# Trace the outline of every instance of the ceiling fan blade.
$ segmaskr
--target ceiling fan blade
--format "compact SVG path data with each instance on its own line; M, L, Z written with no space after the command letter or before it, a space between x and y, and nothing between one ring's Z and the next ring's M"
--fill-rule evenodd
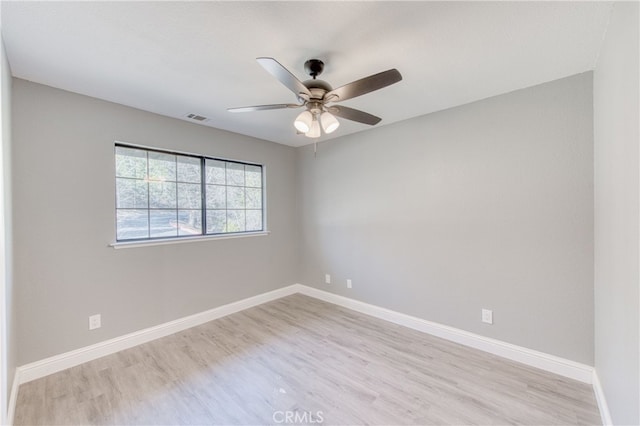
M304 104L273 104L269 105L264 105L230 108L226 109L230 112L248 112L266 110L280 109L291 108L298 108L304 106Z
M402 76L397 69L391 69L361 79L342 86L325 94L324 98L331 102L338 102L353 98L388 86L402 80Z
M355 109L343 106L334 105L327 108L329 112L339 117L350 120L370 125L374 125L380 122L381 118L365 112Z
M256 60L271 74L290 90L299 98L301 94L305 95L307 100L311 97L311 93L308 88L289 71L286 68L273 58L267 57L261 57Z

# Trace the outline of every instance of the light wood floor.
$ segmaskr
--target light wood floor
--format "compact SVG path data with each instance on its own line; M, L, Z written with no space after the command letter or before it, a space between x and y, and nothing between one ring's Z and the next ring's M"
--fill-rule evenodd
M515 424L540 425L565 424L600 424L600 418L591 386L554 375L301 295L293 295L127 350L25 384L20 387L15 421L16 425L93 424L146 424L316 424L321 420L326 424Z

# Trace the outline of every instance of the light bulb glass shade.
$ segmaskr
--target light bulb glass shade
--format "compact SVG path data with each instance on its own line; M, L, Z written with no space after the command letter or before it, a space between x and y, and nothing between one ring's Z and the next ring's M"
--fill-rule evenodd
M340 124L334 115L328 112L324 112L320 115L322 127L325 133L330 134L338 128Z
M321 136L320 124L317 119L314 119L311 124L310 129L305 135L308 137L313 138L317 138Z
M313 117L310 111L306 110L297 116L294 122L294 126L299 132L306 133L310 131L313 119Z

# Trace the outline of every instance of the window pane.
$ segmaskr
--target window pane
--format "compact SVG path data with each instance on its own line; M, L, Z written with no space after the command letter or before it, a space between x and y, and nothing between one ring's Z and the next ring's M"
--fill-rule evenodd
M246 209L262 209L262 190L258 188L246 188Z
M176 208L176 183L172 182L149 182L150 208Z
M209 209L222 209L226 208L226 187L219 185L206 185L206 207Z
M209 234L220 234L264 230L263 218L263 166L251 165L240 162L205 158L201 156L158 151L135 147L115 146L116 183L116 235L118 240L131 240ZM207 225L203 230L203 214L206 215Z
M231 209L243 209L245 206L245 188L241 187L237 187L227 186L227 207Z
M182 236L183 235L200 235L202 232L202 221L201 210L178 210L178 234Z
M116 178L116 208L148 208L148 184L143 180L124 178Z
M178 208L185 209L201 209L201 188L200 184L178 183Z
M207 233L222 233L226 231L226 210L208 210L206 214L207 222Z
M244 177L244 165L242 164L227 162L226 165L226 180L227 178L226 185L244 186L245 182Z
M157 237L166 237L177 236L177 225L176 210L150 210L150 235L152 238Z
M116 176L121 177L126 177L144 179L147 177L147 153L145 150L120 147L116 147Z
M246 187L253 187L262 188L262 167L258 166L249 165L245 165L245 171Z
M263 229L262 224L262 210L246 210L246 231L259 231Z
M183 156L177 156L177 180L180 182L201 183L201 168L200 159L198 158Z
M136 239L149 237L148 216L147 210L127 210L117 209L117 221L116 225L117 231L117 240Z
M226 232L241 232L245 231L245 210L227 210L227 227Z
M225 162L216 160L207 159L205 164L206 172L206 184L219 184L224 185L226 181L225 178Z
M149 179L159 181L176 181L176 155L154 152L149 152Z

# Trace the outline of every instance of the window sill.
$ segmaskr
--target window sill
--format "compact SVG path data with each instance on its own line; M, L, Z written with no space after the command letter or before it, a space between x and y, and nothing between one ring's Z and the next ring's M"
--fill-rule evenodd
M109 245L115 249L119 249L141 247L161 245L185 243L227 239L243 238L261 236L265 236L269 234L269 231L259 231L257 232L246 232L234 234L228 234L212 235L188 237L179 237L153 240L116 242Z

